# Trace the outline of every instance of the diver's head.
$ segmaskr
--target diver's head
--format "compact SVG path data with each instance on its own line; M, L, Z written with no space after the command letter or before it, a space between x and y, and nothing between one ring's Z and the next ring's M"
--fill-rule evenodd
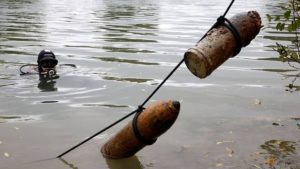
M52 51L48 50L43 50L39 53L37 61L39 70L39 74L42 75L48 76L52 76L56 74L55 67L56 66L58 62L56 58L54 53Z

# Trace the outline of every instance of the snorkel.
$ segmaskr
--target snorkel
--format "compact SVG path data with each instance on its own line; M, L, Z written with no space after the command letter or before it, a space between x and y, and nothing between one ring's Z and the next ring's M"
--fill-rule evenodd
M56 77L56 70L55 68L58 62L56 58L54 53L52 51L48 50L43 50L39 53L37 61L38 65L38 69L40 77L40 79L50 78L51 79Z

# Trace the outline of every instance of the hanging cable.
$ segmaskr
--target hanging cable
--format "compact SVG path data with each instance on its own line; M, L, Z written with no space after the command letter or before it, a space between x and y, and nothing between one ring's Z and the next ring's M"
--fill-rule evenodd
M19 68L20 74L21 75L36 74L38 74L38 69L37 71L38 65L36 64L26 64L24 65L23 65ZM22 69L28 67L33 67L33 69L35 72L24 71L24 70Z

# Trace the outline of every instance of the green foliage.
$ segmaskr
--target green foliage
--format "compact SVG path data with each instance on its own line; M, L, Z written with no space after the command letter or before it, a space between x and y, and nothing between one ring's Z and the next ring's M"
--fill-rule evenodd
M288 4L287 5L282 7L283 13L282 15L270 16L272 15L267 14L268 22L275 21L277 30L282 31L286 29L287 31L291 32L296 31L299 27L300 29L300 21L298 13L300 10L300 0L290 0Z
M295 91L299 91L299 86L295 85L296 79L300 77L300 72L299 74L300 67L295 65L300 65L300 50L299 31L298 33L300 26L300 0L289 0L287 4L285 4L281 7L282 11L281 15L272 16L268 14L266 16L269 22L274 23L277 25L275 27L277 31L285 31L289 32L294 35L294 37L290 45L285 45L281 44L278 42L276 42L276 46L272 49L275 51L279 54L278 59L282 61L283 62L287 62L289 66L293 68L299 72L293 75L283 75L287 77L287 78L292 77L294 78L291 83L287 86L287 91L293 92Z
M286 5L281 7L283 11L281 15L272 16L268 14L266 15L268 19L269 22L272 22L276 24L276 29L279 31L286 31L290 32L294 34L294 39L295 40L291 41L291 45L283 45L277 42L275 47L273 49L278 52L279 56L279 59L284 62L288 62L290 66L296 69L300 69L295 66L290 64L292 63L291 62L300 64L300 44L298 34L299 34L300 22L300 0L289 0L289 1Z
M284 62L288 61L289 62L300 62L300 59L298 51L292 50L289 46L285 46L281 44L277 43L276 42L276 47L274 47L274 50L278 52L279 56L279 59Z

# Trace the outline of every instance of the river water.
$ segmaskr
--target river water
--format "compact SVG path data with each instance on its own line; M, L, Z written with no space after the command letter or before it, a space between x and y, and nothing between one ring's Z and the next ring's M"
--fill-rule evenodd
M259 0L250 0L236 1L227 15L229 17L237 13L255 10L259 12L264 26L258 36L240 54L226 62L208 77L204 79L196 78L183 64L149 102L171 99L180 101L181 109L177 121L156 143L141 150L132 158L121 160L106 160L101 156L100 149L106 140L131 120L131 117L96 137L60 159L53 158L135 109L140 105L182 58L185 51L196 43L224 11L230 1L218 0L209 1L173 0L162 0L158 1L138 0L114 1L97 0L0 0L0 168L45 169L62 169L77 168L82 169L117 168L146 169L155 168L159 169L232 168L299 168L300 138L300 121L299 88L294 78L285 75L293 73L292 68L283 62L274 61L277 55L271 47L277 41L287 44L291 39L291 33L277 33L267 21L265 14L275 15L280 13L278 6L287 1ZM58 67L59 78L50 82L39 81L38 75L19 76L19 67L25 64L36 64L37 54L43 49L51 49L56 55L60 64L75 64L77 68L65 66ZM287 88L293 82L294 88Z

